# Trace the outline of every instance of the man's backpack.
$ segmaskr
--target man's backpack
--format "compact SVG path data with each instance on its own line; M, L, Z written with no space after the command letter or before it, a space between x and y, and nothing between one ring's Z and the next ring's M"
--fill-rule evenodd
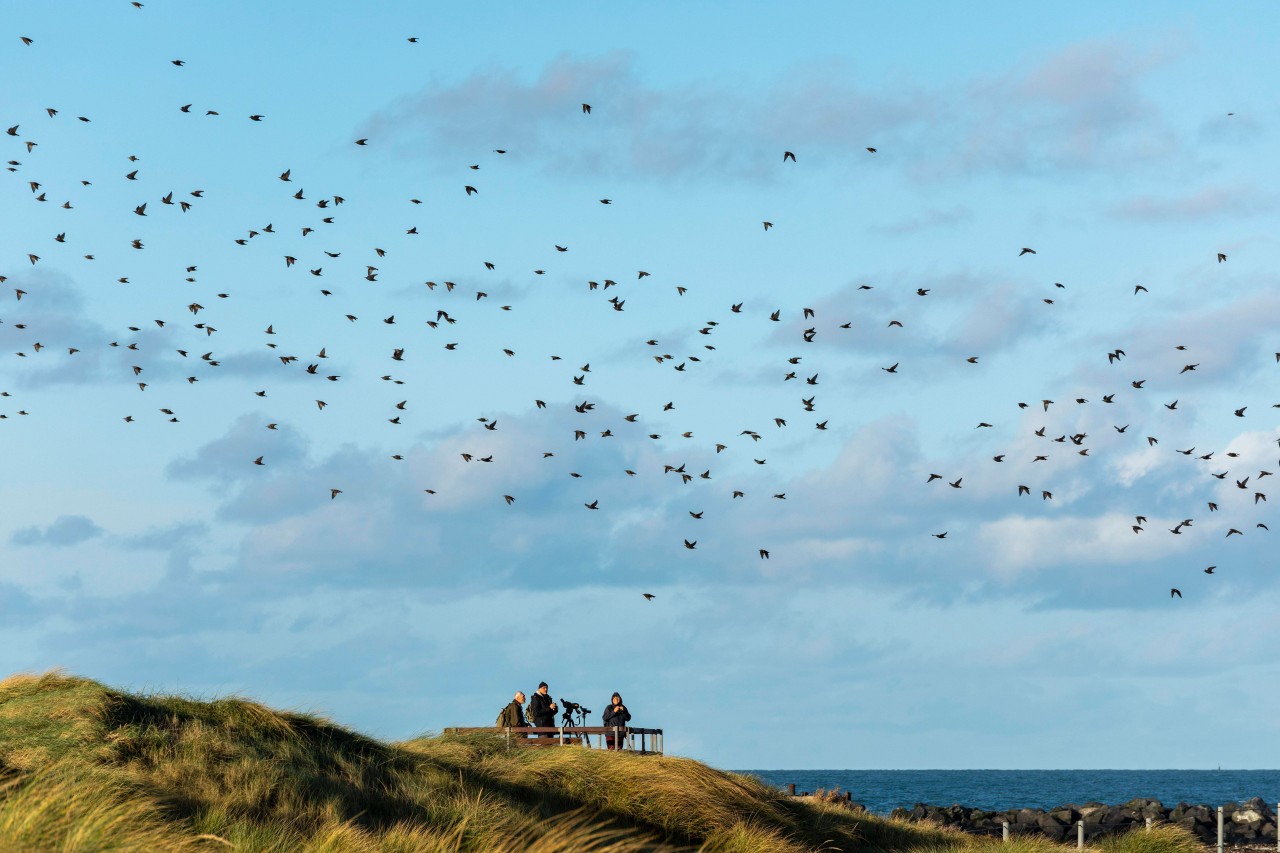
M510 725L507 719L508 717L508 713L509 705L503 707L499 714L495 723L495 727L504 728Z

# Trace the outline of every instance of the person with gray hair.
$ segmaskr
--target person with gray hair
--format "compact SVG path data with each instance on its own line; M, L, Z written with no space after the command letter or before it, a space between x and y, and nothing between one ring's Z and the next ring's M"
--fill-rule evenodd
M497 719L496 726L502 728L525 728L529 725L523 714L523 706L525 699L525 694L521 691L517 690L512 701L502 709Z

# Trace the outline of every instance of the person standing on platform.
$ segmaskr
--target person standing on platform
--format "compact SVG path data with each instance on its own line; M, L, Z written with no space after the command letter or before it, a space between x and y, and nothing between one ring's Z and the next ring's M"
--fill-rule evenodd
M612 696L609 705L603 713L604 726L624 730L631 718L631 714L624 704L619 693L615 692ZM620 731L616 740L613 734L606 734L608 749L622 749L625 733Z
M530 700L529 707L529 716L534 727L555 727L556 704L549 694L548 684L544 681L539 683L537 690ZM540 733L537 737L552 737L551 733Z
M496 723L497 727L511 729L528 727L528 723L525 719L522 707L526 697L523 691L516 691L513 700L502 709Z

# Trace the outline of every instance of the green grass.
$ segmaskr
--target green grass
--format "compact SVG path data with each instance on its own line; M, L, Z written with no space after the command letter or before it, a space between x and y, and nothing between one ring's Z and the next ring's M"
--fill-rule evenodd
M426 737L400 743L382 743L313 715L277 711L237 697L203 702L179 696L126 694L85 678L49 673L15 676L0 682L0 849L67 852L136 850L339 851L533 851L537 853L641 853L645 851L698 850L714 853L833 851L943 853L1044 853L1065 849L1049 842L1021 837L1008 846L935 826L894 821L850 810L834 801L792 799L752 778L715 770L695 760L573 748L507 750L495 737ZM1181 828L1168 827L1098 842L1099 853L1199 853L1199 845Z

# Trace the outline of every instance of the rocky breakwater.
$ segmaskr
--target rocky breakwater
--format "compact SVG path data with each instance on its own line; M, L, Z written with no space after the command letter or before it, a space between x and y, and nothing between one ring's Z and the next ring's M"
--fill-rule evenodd
M1078 821L1084 821L1086 839L1143 828L1148 818L1155 822L1165 822L1185 827L1207 844L1217 844L1217 806L1180 803L1169 809L1158 800L1137 798L1121 805L1108 805L1091 801L1082 805L1068 804L1045 810L1026 808L1003 811L989 811L957 805L942 807L918 803L911 809L895 808L890 816L916 821L928 820L974 833L1001 836L1005 821L1009 824L1010 834L1027 833L1044 835L1055 841L1075 841ZM1223 803L1225 844L1233 846L1276 845L1277 829L1276 815L1262 798L1254 798L1241 803Z

